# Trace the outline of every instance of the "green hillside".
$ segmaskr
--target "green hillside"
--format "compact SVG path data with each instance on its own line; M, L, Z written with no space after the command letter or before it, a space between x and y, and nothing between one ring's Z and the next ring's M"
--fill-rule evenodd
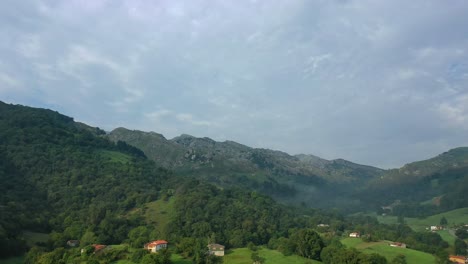
M164 167L169 168L181 175L189 175L205 180L222 187L241 187L256 190L274 197L280 201L292 204L302 204L315 207L339 207L346 210L360 202L350 195L350 191L361 186L365 181L380 176L384 171L374 167L361 165L340 159L336 160L326 160L310 155L300 155L292 156L284 152L265 149L256 149L231 141L217 142L208 138L198 138L188 135L182 135L170 140L165 139L162 135L152 132L146 132L117 128L107 135L113 141L120 140L143 150L148 157ZM313 205L308 202L314 200Z
M257 251L259 256L265 259L265 264L287 264L322 263L314 260L309 260L305 258L294 255L290 256L286 256L279 252L275 250L271 250L266 248L262 248ZM225 255L223 264L252 264L251 256L253 252L252 250L245 248L238 248L233 250L229 251L229 253Z
M370 242L365 242L359 238L346 238L341 241L345 246L356 249L362 252L369 254L375 253L384 256L389 262L393 259L399 255L404 255L408 264L431 263L436 263L435 257L430 254L424 252L418 251L408 248L403 248L393 247L389 246L390 241Z
M332 242L353 229L373 235L373 239L384 240L412 241L412 247L443 257L439 254L448 246L437 234L418 233L404 226L380 225L377 220L368 216L345 216L334 210L321 210L280 204L264 193L288 192L296 188L305 194L311 188L307 201L311 206L322 204L334 195L344 199L352 192L341 189L373 176L357 173L361 169L370 171L374 169L340 160L327 161L309 157L294 157L282 152L249 148L233 142L219 143L206 138L199 139L188 136L179 137L170 142L192 149L188 154L189 162L172 172L147 157L143 151L120 140L110 141L102 130L76 122L71 118L50 110L0 103L0 179L3 183L0 187L0 259L23 255L25 263L116 263L170 263L171 258L181 263L187 260L202 263L217 261L206 254L207 243L221 243L229 249L241 248L231 255L243 259L246 252L242 248L267 247L272 250L261 249L258 255L274 262L323 260L324 263L341 263L345 259L361 263L382 263L382 256L345 249ZM344 175L327 180L324 174L309 176L307 164L320 164L320 173L334 168L343 172L351 169L341 185L333 182ZM150 254L142 248L149 241L162 239L169 241L169 251L163 251L159 254ZM74 247L67 244L67 240L80 240L80 247ZM93 244L110 245L95 252ZM242 167L240 171L229 170L234 166ZM236 153L244 158L231 158ZM208 173L212 164L217 169ZM253 173L241 176L253 168ZM210 156L214 149L219 154Z
M451 210L468 206L468 196L464 195L468 192L468 147L462 147L450 150L431 159L408 164L399 169L390 170L385 173L379 178L372 179L357 195L365 203L376 208L380 207L391 208L390 210L379 212L396 215L403 215L407 217L423 217L432 215Z

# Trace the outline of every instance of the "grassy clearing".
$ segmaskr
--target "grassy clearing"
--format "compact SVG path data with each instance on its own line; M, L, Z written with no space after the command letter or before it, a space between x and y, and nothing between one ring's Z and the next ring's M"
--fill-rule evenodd
M192 261L187 259L185 259L181 256L177 254L172 254L171 256L171 260L173 264L192 264ZM119 261L112 263L115 264L135 264L135 263L129 260L119 260ZM0 262L0 264L4 264L2 263ZM17 263L13 263L11 264L15 264Z
M346 238L340 241L347 247L354 248L367 254L377 253L387 258L388 261L390 261L395 257L400 254L405 255L408 264L415 264L424 263L426 264L435 263L435 258L431 254L406 248L391 247L387 244L391 243L389 241L369 242L365 242L358 238Z
M359 245L360 245L364 243L361 238L353 238L349 237L341 240L341 243L347 247L354 248L355 248Z
M156 225L157 229L163 234L165 234L165 230L167 230L167 226L170 222L174 215L174 206L175 198L171 197L168 201L159 200L152 202L146 204L144 216L147 223L150 224Z
M24 263L24 257L22 256L18 257L14 257L5 259L0 259L0 264L20 264Z
M28 246L31 247L37 244L38 243L45 243L47 242L49 238L49 234L45 233L41 233L28 231L23 231L23 235L25 240L26 240Z
M315 263L319 263L321 262L311 260L295 255L289 256L285 256L279 251L263 248L258 250L259 256L265 258L265 264L294 264ZM229 251L224 257L224 264L251 264L252 262L251 257L252 251L246 248L240 248L234 249Z
M441 237L444 240L449 243L450 246L453 246L455 242L456 238L456 237L449 232L449 230L440 230L442 231L437 231L437 232Z
M111 161L112 162L127 163L131 161L131 157L125 154L118 152L114 151L102 150L100 152L99 150L99 155L105 159L107 159Z
M192 264L192 261L184 258L181 256L177 254L172 254L171 256L171 260L173 264Z
M409 226L416 231L425 231L431 226L435 225L439 225L441 218L444 217L447 219L449 227L468 223L468 207L466 208L462 208L434 215L424 218L404 218L405 223ZM449 245L453 245L456 238L447 230L436 231ZM384 216L373 214L377 218L380 223L389 224L397 224L397 216Z
M424 231L428 227L434 225L438 225L442 217L446 218L449 226L464 224L468 223L468 207L466 208L462 208L434 215L424 218L404 218L405 222L415 231ZM397 224L397 216L376 216L379 222L387 224Z
M368 254L377 253L387 258L388 261L390 261L397 256L401 254L405 256L408 264L415 264L426 263L424 264L436 263L436 258L432 255L427 253L406 248L402 248L390 247L387 243L381 244L369 247L361 251Z

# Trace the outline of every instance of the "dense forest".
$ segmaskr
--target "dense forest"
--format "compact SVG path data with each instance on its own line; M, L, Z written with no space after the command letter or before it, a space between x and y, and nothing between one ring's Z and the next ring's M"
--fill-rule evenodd
M312 209L302 206L293 207L280 204L264 194L244 188L221 188L206 181L185 175L181 176L160 167L155 162L148 159L142 151L121 141L113 142L108 140L104 131L84 125L54 111L0 103L0 193L0 258L28 253L25 258L26 263L108 263L122 258L137 263L170 263L170 254L175 253L190 259L195 263L217 263L223 260L206 254L206 244L211 243L221 243L230 248L264 246L281 252L286 255L296 254L309 259L321 260L325 263L388 263L385 258L376 254L367 255L345 247L337 239L353 231L361 232L368 241L384 240L401 241L410 244L412 248L437 255L441 261L447 258L445 248L449 247L438 234L414 231L404 224L392 225L379 224L376 219L368 216L345 216L336 211ZM156 201L171 202L172 206L165 217L170 220L164 228L148 220L144 212L149 204ZM143 244L154 239L168 239L172 245L170 249L160 254L148 254L143 248ZM31 245L24 238L25 230L50 234L48 241ZM100 254L94 254L91 244L121 245ZM80 248L66 246L68 240L80 240Z

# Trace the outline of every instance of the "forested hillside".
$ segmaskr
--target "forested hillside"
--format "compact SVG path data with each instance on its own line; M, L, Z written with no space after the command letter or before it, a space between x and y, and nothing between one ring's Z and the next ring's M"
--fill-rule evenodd
M392 214L416 217L426 216L454 209L468 206L468 196L465 195L468 191L468 147L460 147L449 151L427 160L412 163L408 164L401 168L387 171L382 177L371 180L363 189L359 195L360 199L370 206L374 205L374 207L386 206L391 209Z
M116 216L134 207L157 198L163 182L170 174L164 170L159 169L146 159L141 151L122 142L115 144L76 123L70 118L49 110L9 105L0 102L0 182L1 199L0 204L0 250L2 256L24 251L26 241L22 241L22 231L27 230L43 232L54 232L53 246L63 246L67 240L81 238L86 231L92 232L100 243L117 243L125 239L129 230L139 224L139 220L120 218Z
M242 187L255 190L273 197L279 201L291 204L302 204L306 206L327 208L338 207L343 210L360 209L361 205L358 200L351 196L353 192L369 180L380 176L385 171L374 167L357 164L340 159L334 160L327 160L311 155L302 155L292 156L284 152L265 149L252 148L232 141L218 142L208 138L199 138L188 135L184 135L168 140L163 135L153 132L146 132L117 128L107 135L113 141L123 141L131 145L142 149L149 158L180 175L188 175L203 179L222 187Z
M391 226L380 224L373 218L356 216L346 217L334 211L311 209L304 206L285 206L265 195L241 185L222 186L212 183L214 175L205 178L196 173L192 177L188 172L181 175L162 168L156 163L148 159L141 150L121 141L111 142L105 135L104 131L76 122L71 118L50 110L0 103L0 193L0 257L25 254L25 263L109 263L120 260L136 263L170 263L170 257L173 253L198 263L219 263L220 259L206 254L206 244L211 243L222 243L229 248L248 247L254 250L259 244L287 255L293 254L327 263L347 262L372 263L387 263L386 259L376 254L368 255L345 247L337 240L353 231L360 231L368 241L389 240L411 243L413 248L436 255L441 259L446 258L446 245L438 235L415 232L401 224ZM145 243L157 239L170 240L170 250L159 254L150 254L142 248ZM271 159L262 160L265 155L279 155L263 150L255 150L254 153L267 153L256 157L256 163L274 171L288 163L270 164ZM31 231L41 233L48 237L47 241L37 242L27 241L26 233ZM92 244L115 245L96 255ZM67 245L67 240L79 240L80 246L75 247ZM355 166L343 161L336 161L333 166ZM312 204L319 202L318 198L307 201ZM317 162L305 157L300 157L308 162Z

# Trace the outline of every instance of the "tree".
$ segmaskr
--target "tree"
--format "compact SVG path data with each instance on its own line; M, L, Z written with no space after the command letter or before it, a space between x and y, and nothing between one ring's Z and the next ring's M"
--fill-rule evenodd
M86 231L84 235L82 236L80 240L80 244L83 246L89 245L97 242L97 238L95 234L94 233L90 231Z
M252 251L257 251L258 248L257 247L254 243L250 241L247 245L247 248L251 250Z
M296 247L296 253L301 256L312 259L320 260L320 254L324 246L323 240L316 232L311 229L301 229L292 235L291 240L295 241Z
M363 260L362 264L387 264L387 262L386 258L378 254L374 253L371 254L366 256L364 262Z
M456 230L455 233L456 236L461 239L465 239L468 238L468 234L467 230L463 228L460 228Z
M132 262L136 263L140 263L144 256L148 254L148 251L144 249L137 249L132 253L130 258Z
M440 220L440 225L442 226L446 226L448 223L447 219L443 216Z
M253 262L253 264L263 264L265 260L265 258L261 257L260 257L258 252L254 252L251 254L251 258Z
M399 254L401 255L398 255L394 258L392 259L391 264L406 264L407 262L406 263L406 259L405 255Z
M454 243L454 250L456 255L465 255L467 252L467 245L464 240L459 239L457 238Z

